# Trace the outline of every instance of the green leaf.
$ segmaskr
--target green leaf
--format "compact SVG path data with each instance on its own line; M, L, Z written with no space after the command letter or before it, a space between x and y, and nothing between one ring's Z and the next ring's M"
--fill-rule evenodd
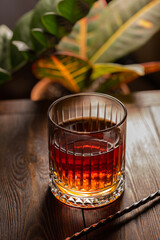
M122 84L132 81L138 77L141 76L145 75L145 69L143 65L139 64L128 65L122 66L124 65L116 64L109 63L107 64L97 64L93 65L93 72L91 76L91 81L90 83L91 85L89 90L96 91L105 92L113 89L120 86Z
M39 28L32 29L32 34L37 41L38 42L43 46L45 47L43 48L53 48L53 47L56 43L56 38L50 34Z
M54 12L58 14L57 8L57 4L62 0L40 0L36 5L34 9L34 10L30 26L31 30L32 30L33 36L35 38L32 38L33 45L35 50L40 53L44 51L44 50L48 48L48 44L46 45L44 45L44 40L42 44L41 45L41 41L37 40L37 34L35 33L33 33L35 31L32 29L37 29L37 28L41 29L45 32L47 30L44 25L43 26L42 19L43 15L50 11ZM52 43L52 40L51 41Z
M10 58L8 57L10 57L9 53L10 51L9 46L10 40L12 37L12 31L6 26L5 25L1 25L0 28L0 67L4 69L9 70L11 69L10 62Z
M134 80L140 76L135 72L134 71L132 72L126 72L114 74L110 75L104 82L102 80L101 83L99 86L97 91L101 92L105 92L104 93L108 91L113 90L116 88L120 87L121 84L127 83Z
M72 28L72 23L83 17L88 13L89 9L94 1L97 1L95 0L63 0L65 1L59 0L40 0L36 6L34 10L34 13L32 17L31 26L30 24L31 29L39 28L45 31L47 30L48 31L58 38L56 44L62 37L70 32ZM34 38L33 43L34 47L38 52L42 52L44 49L44 45L40 45ZM66 12L70 16L69 18L66 16ZM73 16L76 14L76 17Z
M88 54L89 59L93 62L109 62L114 61L119 58L125 55L138 48L148 41L160 28L160 1L155 1L145 0L141 1L137 0L126 0L124 6L124 0L116 0L111 2L105 10L101 13L101 17L98 24L99 26L98 30L94 32L95 34L94 39L94 43L90 46L90 50Z
M20 18L15 27L13 33L12 39L8 39L4 34L2 28L0 28L0 67L7 69L11 69L13 73L29 61L51 48L54 50L58 42L62 37L70 32L73 26L72 22L71 22L62 15L64 11L63 6L57 6L63 0L40 0L37 4L34 9L30 11ZM74 0L75 4L75 9L77 12L77 5L80 9L80 11L84 10L82 14L78 16L78 18L84 16L89 10L92 4L95 0ZM69 0L64 0L64 4L69 3ZM71 9L69 5L66 9ZM52 12L52 15L48 14L48 12ZM74 8L72 8L72 9L74 13ZM78 5L76 4L78 1ZM5 51L2 49L6 49Z
M40 0L36 5L34 9L34 12L32 17L31 26L30 24L31 29L35 28L39 28L44 30L44 27L42 23L41 19L44 14L48 12L52 12L51 11L58 14L57 8L57 4L62 0Z
M46 38L43 30L39 28L35 28L31 30L31 32L35 39L41 43L41 45L46 46L47 44L47 39Z
M90 12L85 19L78 21L75 25L71 33L66 37L64 37L58 46L59 50L71 52L80 56L87 58L92 62L111 62L125 55L138 48L148 41L160 28L160 1L155 1L145 0L141 1L137 0L134 1L130 0L125 0L125 6L123 0L114 0L106 6L103 1L99 1L95 3Z
M20 53L22 53L25 60L31 60L35 59L34 52L34 51L30 49L26 43L19 41L12 41L12 45L16 47Z
M88 62L80 58L74 57L76 56L61 54L55 54L57 55L52 55L51 57L39 60L33 64L33 72L36 77L40 79L47 77L52 79L55 82L57 82L61 84L66 88L73 92L78 92L83 89L84 85L85 86L86 82L90 75L92 67L91 66Z
M17 41L15 40L20 41L26 43L27 47L31 49L33 48L32 43L30 29L30 25L33 14L33 10L32 10L28 12L21 17L17 23L15 27L13 32L13 36L12 41Z
M58 5L58 9L62 16L69 20L72 23L74 23L85 16L89 11L92 5L96 0L62 0Z
M127 65L113 64L115 63L98 64L98 63L93 65L93 72L91 76L92 81L96 80L97 78L102 77L106 75L118 73L122 73L126 72L128 73L135 72L139 75L144 75L144 68L143 66L139 64Z
M0 68L0 84L1 84L5 82L11 78L9 77L11 77L9 72L4 69Z
M70 32L72 28L72 24L66 19L65 18L55 14L56 13L51 12L47 12L49 13L44 14L42 18L42 22L43 24L50 33L57 37L57 39L61 39L62 37L66 35Z
M61 40L61 41L58 45L58 50L63 51L71 52L72 53L82 57L87 58L87 53L90 49L90 45L94 43L91 42L94 42L94 37L95 33L94 33L98 27L97 23L101 13L106 5L107 4L103 1L99 1L94 4L94 5L87 16L76 23L72 30L72 32Z
M12 41L12 44L16 46L19 51L22 52L29 51L30 49L27 44L21 41Z
M31 37L30 28L30 24L33 13L33 11L31 11L27 13L22 17L20 19L17 23L15 27L13 32L13 36L11 40L11 47L10 45L11 51L11 59L12 67L14 71L18 69L25 64L30 56L32 59L32 53L29 57L28 53L29 51L31 52L33 51L33 47ZM27 58L25 57L28 56ZM25 52L26 50L26 54Z

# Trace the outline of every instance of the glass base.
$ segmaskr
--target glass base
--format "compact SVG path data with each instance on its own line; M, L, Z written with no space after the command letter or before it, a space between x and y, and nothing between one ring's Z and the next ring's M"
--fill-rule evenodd
M63 203L73 207L86 208L95 208L110 204L111 203L121 196L124 191L125 180L123 175L122 174L120 179L112 188L108 188L102 191L92 193L88 192L77 192L75 191L73 192L61 186L54 181L53 177L50 177L49 187L50 186L51 187L51 191L56 198Z

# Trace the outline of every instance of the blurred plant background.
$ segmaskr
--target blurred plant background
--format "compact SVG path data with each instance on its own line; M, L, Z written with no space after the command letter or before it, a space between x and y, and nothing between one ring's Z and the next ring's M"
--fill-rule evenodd
M92 0L67 0L61 1L47 0L42 0L37 3L35 7L21 18L13 28L13 33L9 28L4 25L0 27L0 40L1 44L0 53L0 98L23 98L31 96L32 100L51 99L66 94L82 91L95 91L109 93L119 92L123 94L127 94L131 91L145 89L159 88L159 84L158 75L150 74L160 70L160 64L159 60L160 52L159 43L155 47L153 43L159 39L160 21L160 0L151 1L147 0L125 0L125 5L123 0L116 0L108 1L100 0L96 1ZM155 39L149 41L152 36L155 35ZM150 61L147 63L137 64L137 63Z

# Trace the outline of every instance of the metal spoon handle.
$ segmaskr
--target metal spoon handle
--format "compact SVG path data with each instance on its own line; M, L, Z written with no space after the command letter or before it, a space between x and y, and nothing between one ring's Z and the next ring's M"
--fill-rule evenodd
M96 229L105 224L110 222L115 219L124 215L125 214L130 212L139 207L156 198L160 196L160 190L158 190L158 191L152 194L147 197L140 200L141 201L136 202L130 206L129 206L122 210L117 212L113 215L111 215L105 219L103 219L96 223L91 225L88 227L81 230L81 231L74 234L70 237L68 237L64 240L72 240L77 239L85 234L90 232Z

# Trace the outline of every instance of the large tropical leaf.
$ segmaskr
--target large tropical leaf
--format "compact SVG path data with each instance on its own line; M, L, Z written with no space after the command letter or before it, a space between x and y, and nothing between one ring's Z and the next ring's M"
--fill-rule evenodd
M93 81L97 79L106 75L121 73L123 72L123 73L127 72L128 73L135 72L139 75L144 75L144 68L143 66L139 64L127 65L123 65L111 63L102 64L94 64L93 72L91 76L91 80Z
M105 63L103 64L94 64L93 67L93 72L92 72L89 84L91 86L87 89L90 91L96 91L105 92L114 88L118 87L122 84L126 83L135 79L139 76L140 76L144 75L145 71L143 66L139 64L132 65L128 65L124 66L119 64L110 63L106 64Z
M10 63L9 46L10 40L12 37L12 32L7 26L3 25L1 25L0 28L0 83L4 83L3 82L9 79L10 75L9 71L10 71L11 68Z
M106 5L106 4L105 0L99 0L99 1L95 3L90 12L86 17L77 22L73 28L71 33L62 39L58 46L57 45L58 50L67 51L80 56L83 57L87 58L87 53L90 49L90 45L92 45L94 41L95 31L97 30L98 26L98 20L103 9Z
M121 57L138 48L148 41L160 28L160 0L154 0L153 1L147 0L125 0L125 5L123 0L115 0L110 3L106 9L102 12L101 17L99 21L99 27L95 34L94 42L91 46L90 51L88 54L89 59L93 62L108 62L115 61L116 59Z
M46 77L51 79L55 82L57 82L64 86L66 88L73 92L78 92L83 89L89 76L91 73L91 65L86 61L80 58L74 57L76 56L61 54L55 54L48 58L41 59L34 63L33 66L33 72L35 76L39 79L45 78Z
M148 62L150 63L135 64L129 65L111 64L113 63L103 64L94 64L93 67L93 71L91 76L90 87L87 89L90 91L94 91L105 92L111 90L115 88L120 87L120 85L125 84L132 81L141 76L151 73L155 72L160 71L160 62Z
M81 20L77 22L72 31L67 37L63 38L58 47L59 50L69 51L76 54L80 56L86 57L92 62L111 62L123 56L140 47L148 41L160 28L160 0L154 0L153 1L147 0L125 0L125 5L123 0L115 0L111 2L105 6L104 0L99 0L94 6L89 13L86 18Z

